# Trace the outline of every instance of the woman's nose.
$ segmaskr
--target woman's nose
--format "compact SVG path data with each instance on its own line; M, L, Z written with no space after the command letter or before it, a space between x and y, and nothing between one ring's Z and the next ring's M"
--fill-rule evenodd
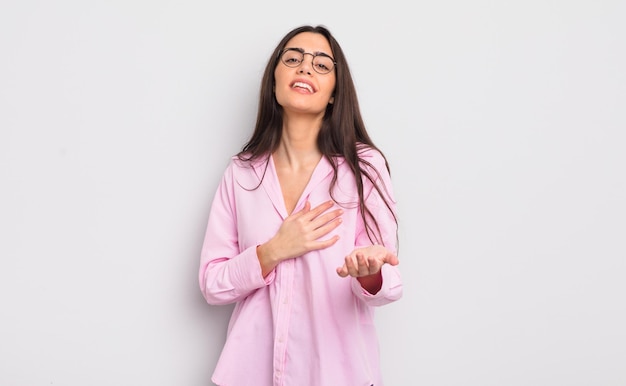
M299 69L299 73L305 73L305 72L310 75L311 73L311 72L307 67L305 70L304 65L301 65Z
M300 64L298 71L300 73L305 73L305 72L310 75L311 73L312 67L311 69L312 64L312 61L307 61L306 55Z

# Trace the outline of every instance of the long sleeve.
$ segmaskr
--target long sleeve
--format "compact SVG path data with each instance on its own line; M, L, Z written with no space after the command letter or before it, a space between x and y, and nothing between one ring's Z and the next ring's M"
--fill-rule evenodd
M368 180L364 185L364 193L366 197L366 205L372 213L372 217L377 221L382 237L382 244L393 253L397 253L397 224L394 215L396 206L391 179L382 157L378 152L368 150L366 158L375 170L370 169L370 173L377 178L376 182L380 189L385 195L389 208L378 191ZM355 295L369 305L374 306L381 306L400 299L402 295L402 282L400 273L397 267L386 264L381 269L383 281L381 289L374 295L364 290L356 279L352 277L352 290ZM355 243L355 248L373 245L359 215Z
M266 285L273 279L271 274L265 280L262 275L255 248L251 246L241 251L238 240L238 231L234 187L233 165L231 163L225 172L213 200L201 254L201 262L199 276L200 286L203 294L208 303L217 305L232 303L242 299L253 291Z

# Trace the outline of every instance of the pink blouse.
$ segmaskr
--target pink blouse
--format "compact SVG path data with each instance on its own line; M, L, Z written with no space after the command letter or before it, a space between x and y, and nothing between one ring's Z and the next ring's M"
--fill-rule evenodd
M344 208L343 223L324 238L339 234L339 241L330 247L281 262L267 277L263 278L255 247L273 237L288 214L286 210L272 157L266 167L265 159L246 164L234 157L226 169L213 200L201 256L199 279L201 290L207 302L212 305L236 304L229 323L226 341L212 377L213 382L221 386L268 385L307 386L382 386L377 335L374 324L374 308L399 299L402 295L402 283L397 267L386 264L382 266L383 286L375 296L363 290L355 277L338 277L336 270L355 247L371 245L358 209L354 176L343 159L339 159L337 184L334 191L335 202ZM367 179L364 183L365 202L378 221L385 247L396 252L396 223L379 195ZM329 188L332 177L332 169L329 161L322 157L296 206L295 212L301 210L308 199L314 207L330 199ZM381 155L376 150L368 149L361 155L379 171L379 181L394 211L395 207L390 178Z

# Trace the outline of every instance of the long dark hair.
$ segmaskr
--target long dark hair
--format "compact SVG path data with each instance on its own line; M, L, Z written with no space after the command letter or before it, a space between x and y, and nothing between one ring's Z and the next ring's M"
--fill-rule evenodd
M383 243L381 231L375 217L365 204L363 188L363 178L369 179L398 223L397 218L388 200L388 195L382 190L386 188L375 181L381 181L377 170L359 154L368 147L377 151L383 156L388 173L390 170L389 165L383 153L374 144L367 132L361 115L356 91L347 62L341 47L326 27L305 25L294 29L284 36L275 49L266 66L261 84L257 118L255 128L250 138L237 155L240 160L249 161L269 156L277 149L280 143L283 123L282 108L278 103L273 92L275 82L274 71L279 62L281 53L290 39L303 32L311 32L323 35L329 43L335 60L336 81L333 104L328 104L317 139L319 150L332 166L334 172L330 187L330 194L333 198L333 189L337 181L337 164L336 157L342 157L355 175L358 196L358 204L368 237L372 243Z

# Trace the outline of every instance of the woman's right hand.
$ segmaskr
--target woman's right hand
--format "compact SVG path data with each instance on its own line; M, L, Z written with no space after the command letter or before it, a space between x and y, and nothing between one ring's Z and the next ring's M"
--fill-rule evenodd
M334 205L334 201L328 201L311 209L311 204L307 201L303 209L288 216L283 223L274 237L267 242L258 246L257 253L264 277L272 271L280 261L302 255L307 252L326 248L336 243L340 236L336 235L328 239L319 240L341 224L343 212L341 208L330 210Z

